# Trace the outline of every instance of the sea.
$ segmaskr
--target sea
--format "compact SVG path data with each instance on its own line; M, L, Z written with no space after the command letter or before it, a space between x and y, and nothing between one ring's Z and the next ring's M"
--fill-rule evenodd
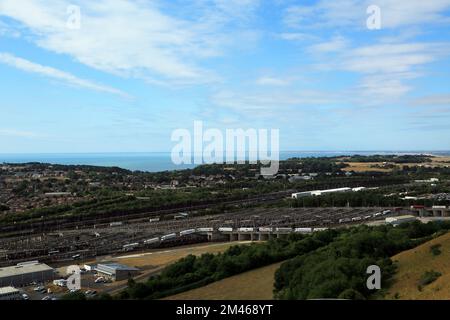
M112 167L113 166L135 171L140 171L155 172L177 170L187 169L196 167L198 164L187 164L177 165L173 163L170 152L150 152L146 153L64 153L2 154L0 152L0 163L23 163L34 162L69 165L86 165ZM430 154L440 156L450 156L450 151L282 151L280 154L280 160L284 160L295 157L301 158L310 157L327 157L347 155L369 155L380 154L384 155L393 154Z

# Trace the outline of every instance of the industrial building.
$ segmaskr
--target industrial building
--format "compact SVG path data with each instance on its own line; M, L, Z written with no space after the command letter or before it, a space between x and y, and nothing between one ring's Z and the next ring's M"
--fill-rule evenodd
M400 225L398 224L414 221L416 220L416 217L412 215L402 215L404 216L388 217L385 220L386 224L391 224L395 226Z
M0 290L0 301L3 300L21 300L22 298L22 297L19 290L13 287L9 286L7 287L1 287Z
M116 263L106 263L102 264L98 264L95 268L95 271L100 274L112 279L112 280L116 281L125 280L130 278L138 274L139 273L139 269Z
M0 268L0 287L9 286L21 286L28 285L34 282L38 283L42 283L53 280L54 276L54 269L45 264L40 263L36 261L30 261L32 262L20 263L15 266L5 267Z

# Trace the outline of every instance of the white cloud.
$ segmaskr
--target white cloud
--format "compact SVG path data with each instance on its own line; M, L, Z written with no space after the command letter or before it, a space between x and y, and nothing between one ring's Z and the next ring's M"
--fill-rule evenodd
M285 40L292 41L300 41L317 40L317 37L310 34L297 32L285 32L287 33L282 33L278 35L280 38Z
M265 117L272 115L274 113L279 113L281 108L286 108L299 107L307 105L321 105L332 104L336 102L334 94L317 91L308 91L306 90L294 92L290 90L276 90L252 92L239 92L223 90L214 94L210 100L213 105L225 108L241 114L254 115ZM289 111L284 109L284 112Z
M450 106L450 94L437 94L433 95L430 95L418 98L412 101L413 106L414 105L423 106Z
M256 83L260 85L277 86L284 86L289 85L291 81L287 79L278 78L274 77L266 76L265 76L258 78L256 81Z
M307 49L311 51L311 52L316 53L338 52L343 50L347 48L349 43L347 39L341 36L336 36L331 39L331 40L324 42L312 45Z
M0 63L8 65L24 71L41 75L51 78L59 80L67 84L74 86L88 89L96 91L109 93L118 95L124 97L128 98L129 96L125 93L117 89L107 86L96 83L85 79L79 78L69 73L50 67L35 63L25 59L14 56L8 53L0 53Z
M391 98L398 98L409 92L414 88L407 83L411 80L421 77L425 75L424 66L450 54L450 45L445 43L375 43L377 44L356 47L336 46L332 47L336 49L333 55L320 56L316 58L320 61L317 66L320 70L326 71L351 72L362 77L354 90L365 99L369 96L377 97L374 101L387 100ZM318 46L316 45L308 48L311 54L316 54ZM320 47L324 53L328 47L324 48Z
M31 31L34 42L41 47L54 52L71 56L79 62L99 70L117 75L144 79L154 83L168 82L184 84L217 81L218 77L212 72L199 66L199 60L221 55L225 46L236 41L224 29L232 19L243 19L258 5L256 0L229 1L215 0L213 9L202 0L194 1L189 7L165 2L151 1L99 0L101 1L36 0L32 2L24 0L0 0L0 15L7 16L20 22ZM67 6L73 2L79 5L81 10L81 30L66 29ZM171 16L164 12L165 5L170 8Z
M369 5L375 4L381 8L381 28L393 28L426 24L448 23L449 19L442 13L450 8L450 0L411 0L407 1L393 0L378 0L374 2L373 0L337 0L333 1L325 0L321 0L313 5L295 5L288 8L285 13L284 21L287 26L294 28L313 28L347 27L352 26L358 28L365 28L368 15L365 11Z

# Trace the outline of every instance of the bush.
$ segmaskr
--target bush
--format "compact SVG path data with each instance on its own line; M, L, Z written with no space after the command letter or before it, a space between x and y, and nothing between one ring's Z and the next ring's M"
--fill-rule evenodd
M430 271L426 271L421 277L419 281L419 285L418 286L420 291L423 286L430 284L440 277L442 274L439 272L437 272L432 270Z
M435 256L437 256L441 254L441 249L440 251L441 244L434 244L436 245L432 245L430 248L431 253Z

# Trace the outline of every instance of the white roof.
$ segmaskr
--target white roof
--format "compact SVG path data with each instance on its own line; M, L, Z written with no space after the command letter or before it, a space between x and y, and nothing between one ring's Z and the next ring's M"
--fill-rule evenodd
M18 266L17 264L16 266L4 267L0 268L0 278L4 277L8 277L37 272L51 271L54 269L45 264L37 263L38 264L33 264Z
M0 288L0 295L2 295L6 294L19 292L19 290L11 286L7 286L9 287L4 287Z

